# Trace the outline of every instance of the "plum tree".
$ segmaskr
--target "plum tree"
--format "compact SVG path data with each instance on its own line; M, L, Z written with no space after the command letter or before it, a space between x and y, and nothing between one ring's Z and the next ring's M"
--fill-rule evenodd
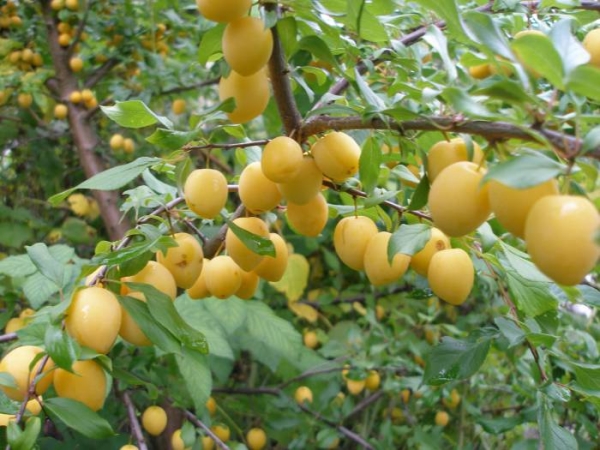
M452 448L458 446L528 448L533 444L546 449L593 448L598 439L597 383L598 225L600 151L598 122L597 2L418 2L258 1L135 2L58 0L6 1L0 5L0 284L3 360L0 364L0 441L6 447L207 448Z

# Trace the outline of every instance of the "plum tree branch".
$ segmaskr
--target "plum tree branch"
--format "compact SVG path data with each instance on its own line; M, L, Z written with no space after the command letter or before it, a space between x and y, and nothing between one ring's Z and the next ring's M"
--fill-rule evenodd
M338 117L324 116L314 116L305 123L300 131L303 141L310 136L330 130L346 130L359 129L390 130L403 134L409 131L440 131L478 135L489 140L500 140L515 139L542 144L549 143L564 157L570 159L577 155L582 147L582 141L575 137L553 130L548 129L536 124L529 127L521 126L502 121L494 122L482 120L469 120L462 117L449 117L437 116L401 121L390 119L377 118L365 119L359 116ZM600 148L596 148L585 154L593 158L600 159Z
M180 86L165 90L160 92L160 95L170 95L185 92L196 89L217 84L219 83L220 77L218 78L214 78L196 83L186 86Z
M218 447L223 450L230 450L228 446L213 433L211 429L207 426L195 415L189 411L185 410L184 415L191 423L198 427L203 429L206 433L206 434L212 438L217 446Z
M11 332L13 333L8 333L1 335L0 336L0 343L5 343L13 341L18 339L18 336L16 332Z
M85 87L91 89L97 84L115 67L119 64L120 60L116 57L112 57L105 61L104 63L88 76L84 84Z
M273 37L273 51L269 63L270 77L274 96L285 131L288 136L293 136L301 126L302 118L295 101L289 77L290 70L289 70L283 47L276 26L271 29ZM268 10L273 10L277 8L276 3L269 3L264 7Z
M129 420L131 426L131 430L137 443L139 450L148 450L148 449L139 421L138 421L135 407L127 389L121 393L122 399L126 407ZM116 384L115 389L116 391Z

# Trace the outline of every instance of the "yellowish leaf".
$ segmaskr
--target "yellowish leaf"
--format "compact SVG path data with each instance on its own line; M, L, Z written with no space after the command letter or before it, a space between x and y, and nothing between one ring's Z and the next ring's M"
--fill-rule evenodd
M302 295L307 285L310 268L308 261L303 255L297 254L291 254L288 259L288 262L286 270L281 280L270 283L274 288L285 295L290 302L296 302Z
M288 302L288 306L292 312L293 312L298 316L307 320L312 323L316 322L318 319L318 314L317 310L313 307L309 305L295 302Z

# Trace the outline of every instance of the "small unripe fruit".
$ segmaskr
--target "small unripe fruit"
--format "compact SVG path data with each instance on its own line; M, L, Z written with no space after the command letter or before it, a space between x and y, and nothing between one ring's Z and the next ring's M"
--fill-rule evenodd
M217 408L217 404L215 399L212 396L207 400L205 405L210 415L213 416L216 414Z
M449 423L449 416L447 412L443 411L438 411L435 416L435 423L437 426L444 427Z
M358 170L361 150L355 140L350 136L342 132L330 132L315 143L311 148L311 153L314 158L317 165L324 175L336 182L341 182L354 175Z
M364 389L366 384L365 380L359 380L347 379L346 382L346 386L350 394L355 395L359 395Z
M261 18L247 16L235 19L228 23L224 31L222 39L222 47L224 58L231 68L236 72L243 76L249 76L261 70L267 63L271 55L273 47L273 41L272 34L270 29L265 29L265 25Z
M365 388L370 391L374 391L378 389L379 389L381 382L381 378L379 374L376 370L370 370L366 379L365 380Z
M172 112L176 115L180 115L184 113L186 108L186 103L184 99L177 99L173 101L172 106Z
M254 162L245 167L240 175L238 186L239 197L246 208L253 214L262 214L276 207L280 202L282 197L275 183L267 178L262 170L260 162Z
M442 231L432 226L431 231L431 235L429 240L423 248L413 256L410 262L411 268L421 275L426 277L431 259L436 252L451 248L450 240Z
M304 205L297 205L293 203L288 203L287 212L288 222L296 232L302 235L310 237L316 237L321 233L327 223L328 215L328 205L323 195L320 193Z
M294 140L286 136L281 136L274 139L267 144L264 149L261 160L261 167L264 174L267 178L276 183L284 183L296 176L300 169L300 166L303 159L303 152L301 146Z
M206 286L205 274L204 276L206 266L209 264L210 260L204 258L201 273L195 281L193 285L186 291L188 295L191 299L200 299L205 298L210 296L210 292Z
M594 204L584 197L563 195L543 197L534 204L527 217L525 228L525 241L530 258L542 272L557 283L569 286L578 284L594 267L600 256L600 248L597 243L596 238L600 224L600 219Z
M207 288L212 295L221 299L225 299L235 294L241 286L242 278L242 270L233 260L230 256L221 255L212 259L208 265L204 269L205 279Z
M303 336L303 342L306 347L313 349L317 348L319 344L318 336L316 332L312 331L307 331Z
M177 247L170 247L164 255L161 251L157 252L157 261L165 266L173 276L177 286L186 289L191 288L200 275L204 258L202 246L193 236L187 233L177 233L173 236L177 244Z
M123 151L128 154L134 153L135 149L135 143L133 139L129 138L125 138L123 142Z
M455 237L463 236L477 229L488 217L491 211L488 194L488 185L479 186L485 174L485 169L480 168L473 162L457 162L445 168L439 175L431 187L429 194L429 208L435 225L447 235Z
M72 71L76 73L81 71L83 68L84 63L82 59L78 57L74 57L70 59L69 63L69 67L70 67Z
M231 434L230 430L226 425L222 424L218 424L211 427L211 431L224 443L226 443L230 438Z
M69 99L72 103L77 104L81 102L82 102L82 97L81 92L77 91L73 91L70 95Z
M313 401L313 395L311 389L306 386L301 386L296 389L294 396L295 401L300 404L308 403L312 403Z
M228 192L227 180L221 172L213 169L197 169L190 173L184 185L184 194L186 203L190 209L201 217L207 219L214 219L226 205Z
M246 435L246 441L248 445L249 450L260 450L264 449L267 443L267 436L264 430L260 428L251 428Z
M473 78L480 79L484 79L490 77L492 74L492 68L489 63L484 63L478 65L472 66L468 68L469 73Z
M201 441L203 450L213 450L215 447L215 443L213 439L209 436L202 436Z
M200 12L206 19L217 22L226 23L243 16L247 14L252 4L252 0L230 0L226 3L221 0L196 0L197 5Z
M596 28L587 33L583 41L583 45L590 55L590 63L595 66L600 68L600 28Z
M352 216L341 219L336 226L334 232L334 248L341 261L351 268L358 271L364 270L365 252L370 239L378 233L377 227L371 219L365 216Z
M28 108L32 105L33 101L33 97L31 94L27 93L20 93L17 98L17 102L20 107L24 109Z
M78 401L84 404L94 411L98 411L103 407L105 398L107 380L104 371L100 365L93 360L75 361L72 367L73 373L60 368L56 369L54 376L54 386L58 396Z
M66 118L68 114L68 108L66 105L62 104L56 104L54 108L54 117L59 120L62 120Z
M185 444L181 436L181 429L178 429L173 432L173 434L171 438L171 442L172 450L191 450L191 447L185 447Z
M453 305L460 305L467 299L474 283L474 268L470 257L463 249L447 249L435 253L431 259L428 271L428 281L433 292L440 298Z
M225 244L226 249L229 255L239 267L246 271L251 271L261 262L263 256L249 249L237 236L230 228L226 233ZM269 232L266 223L261 219L257 217L244 217L233 220L233 223L239 227L249 232L264 238L269 238Z
M67 199L69 206L73 213L79 216L83 216L88 214L90 205L88 200L86 196L79 193L71 194Z
M276 255L275 257L269 256L265 256L254 270L255 273L260 277L268 281L275 282L280 280L283 276L287 267L288 258L289 254L287 244L281 236L275 233L270 233L269 237L274 244Z
M295 176L291 177L283 183L277 184L278 189L286 200L292 203L299 205L305 204L314 198L321 190L323 179L323 175L312 157L308 156L304 156L298 167L298 171Z
M113 293L105 289L97 287L88 287L79 290L75 293L66 314L65 322L66 330L80 345L86 346L102 354L107 354L115 341L121 325L121 305Z
M440 141L433 145L429 151L427 157L427 175L431 184L444 169L454 163L462 161L472 161L479 166L483 161L484 155L480 147L476 142L472 142L473 148L472 160L468 158L468 150L465 141L461 138L456 138L449 141Z
M525 230L525 223L530 210L535 203L541 198L548 195L559 195L559 190L556 180L549 180L541 184L525 189L517 189L509 187L495 180L490 180L488 190L491 208L497 219L509 232L518 237L523 238Z
M392 235L386 231L382 231L370 237L364 255L365 272L370 283L374 286L382 286L398 280L405 274L410 262L410 256L400 253L395 254L390 265L387 250Z
M150 434L154 436L160 435L165 429L167 425L167 415L164 409L158 406L150 406L143 412L142 417L142 425L145 430Z
M90 89L85 89L81 91L82 99L84 102L88 102L94 99L95 97L93 93Z
M226 113L231 122L240 124L245 123L261 115L267 106L270 97L269 84L266 71L263 69L249 76L243 76L234 71L230 72L229 76L221 78L218 88L219 92L219 97L221 101L231 98L235 99L235 106L233 111Z
M11 399L19 402L23 401L32 381L35 377L43 361L39 359L31 370L30 365L38 354L43 352L42 348L28 345L15 348L6 354L0 362L0 372L5 372L11 375L14 379L16 387L0 386L0 389ZM49 360L44 366L42 373L46 374L36 382L35 394L39 395L43 394L53 382L54 373L52 370L54 366L53 361Z

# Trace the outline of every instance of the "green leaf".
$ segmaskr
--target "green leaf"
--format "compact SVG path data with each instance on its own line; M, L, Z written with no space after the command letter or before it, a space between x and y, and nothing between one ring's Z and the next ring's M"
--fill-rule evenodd
M131 316L136 323L148 338L151 342L167 353L171 353L180 354L182 350L179 341L167 330L158 322L152 316L146 303L136 298L123 296L117 296L122 306Z
M525 339L525 332L512 320L506 318L500 317L496 317L494 321L498 327L503 336L508 340L509 344L509 348L513 347L522 343Z
M412 211L420 210L427 204L430 187L430 183L426 174L424 174L418 184L409 204L408 209Z
M177 355L176 359L179 369L196 410L201 411L205 409L205 404L211 394L212 386L212 377L208 362L208 357L188 350L184 348L183 355Z
M202 301L202 305L212 317L226 332L229 336L233 334L243 327L245 323L247 314L246 301L233 297L226 300L222 300L214 298L209 298Z
M371 108L370 109L371 112L376 111L378 112L386 109L386 106L384 102L371 88L361 75L358 69L355 66L355 80L362 97Z
M571 366L575 373L577 380L578 384L582 387L587 390L600 392L600 365L585 364L579 363L570 363Z
M461 112L470 117L479 118L493 118L496 116L486 108L481 102L474 99L462 89L454 87L447 87L442 93L442 95L452 106L456 111Z
M154 124L158 122L168 128L172 128L173 124L168 118L155 114L145 103L139 100L131 100L121 102L117 101L114 106L100 106L101 110L111 119L121 126L127 128L143 128Z
M26 421L24 430L21 430L17 424L13 421L9 421L8 434L8 443L10 446L11 450L29 450L36 447L36 442L41 430L42 423L40 417L29 417Z
M572 70L581 65L585 64L590 60L590 56L581 43L571 32L572 28L579 27L572 18L569 18L561 20L555 24L550 32L550 36L556 50L560 56L566 74L569 74Z
M245 302L246 310L246 328L238 333L240 344L252 352L256 358L274 369L272 363L276 363L279 359L284 358L294 365L298 363L297 355L302 345L302 337L290 322L279 317L264 303L256 301ZM255 343L250 346L246 339L251 338Z
M64 284L64 276L63 265L53 258L49 251L47 246L43 243L37 243L33 245L25 247L28 255L41 274L51 281L55 283L58 288L62 288Z
M578 94L595 100L600 101L600 85L597 81L600 77L600 69L590 65L584 65L576 68L572 71L567 78L566 88L573 91Z
M18 386L15 379L10 373L6 372L0 372L0 385L12 388L18 388Z
M532 103L535 101L524 90L521 84L509 79L504 79L490 78L490 79L483 81L473 93L473 95L483 95L502 100L511 103Z
M431 24L427 29L427 32L422 39L435 49L439 54L444 65L444 71L447 75L448 79L448 83L452 83L457 77L456 63L450 58L448 51L448 43L446 37L438 27Z
M382 43L388 41L388 36L385 28L381 21L373 14L369 11L367 2L363 0L362 2L355 1L347 3L348 21L352 22L353 27L358 31L359 36L363 39L373 42Z
M90 178L76 186L63 192L50 197L49 201L52 205L56 206L69 196L72 192L78 189L113 190L119 189L139 176L146 169L158 163L162 162L162 158L150 157L141 157L127 164L111 168L100 173Z
M582 150L581 154L583 155L587 152L598 149L600 148L600 125L591 129L586 135L583 141Z
M552 281L540 271L531 261L529 255L501 241L500 240L500 245L505 256L506 256L509 267L513 269L521 277L528 280L549 283Z
M423 249L431 237L431 226L426 224L411 224L413 225L402 224L397 231L394 232L391 237L388 246L388 260L392 261L394 257L397 253L402 253L411 256Z
M189 142L199 138L203 134L203 130L185 131L180 131L161 128L157 128L154 133L147 137L146 141L159 147L168 150L175 150L179 149Z
M600 308L600 291L590 286L585 285L581 285L577 287L579 291L581 298L581 302L589 306Z
M505 433L511 430L517 426L523 423L523 418L519 415L514 416L490 419L486 419L482 417L478 417L476 421L486 432L492 434L497 435Z
M184 321L175 308L171 299L152 285L140 283L126 283L132 291L143 293L147 302L149 311L157 323L159 323L174 336L180 341L182 345L192 351L197 351L204 354L208 353L208 347L204 335Z
M465 37L465 25L462 20L460 15L458 6L455 0L448 0L444 1L434 0L417 0L418 3L426 7L428 11L434 11L439 17L445 21L446 26L454 37L460 39Z
M511 270L507 270L506 275L509 291L511 297L519 309L524 312L527 317L534 317L549 311L556 310L558 306L558 301L552 294L550 290L550 283L539 282L526 279L516 272Z
M10 277L21 277L26 276L32 274L36 272L36 267L33 263L28 255L20 255L16 256L10 256L1 260L0 261L0 274L6 275Z
M514 59L513 54L508 44L508 42L503 32L501 32L490 14L483 13L475 11L468 11L463 16L469 31L471 32L473 36L486 50L510 60ZM438 2L441 3L448 3L446 2ZM429 0L433 2L434 0Z
M39 272L37 272L30 276L29 276L23 285L23 291L31 306L37 310L55 294L60 290L56 285L56 284L49 280Z
M554 86L560 89L564 88L563 81L564 71L561 57L556 50L551 40L545 36L534 34L527 34L519 37L512 41L512 48L525 68L532 73L541 75L545 78Z
M546 156L542 152L531 152L523 153L504 162L499 163L489 168L488 172L484 177L483 182L494 179L507 186L519 189L523 189L532 187L554 178L560 174L566 173L567 167Z
M90 438L95 439L105 439L115 435L110 424L87 406L80 402L66 398L55 397L44 400L44 408L54 420L59 420L69 427Z
M50 325L46 330L44 341L46 351L57 366L70 372L71 372L72 365L78 358L78 348L72 338L57 325Z
M242 242L248 249L257 254L265 256L270 256L275 257L276 255L274 244L270 239L257 235L246 230L237 225L232 221L227 221L229 228Z
M373 138L369 138L365 142L362 148L359 161L359 174L362 185L365 192L370 193L374 188L376 186L379 175L380 165L382 161L382 153L377 141Z
M217 24L217 25L208 30L202 36L198 50L198 59L200 64L204 65L209 62L212 56L222 51L222 38L226 24Z
M571 433L556 423L552 416L552 407L547 400L544 399L539 410L538 419L538 424L540 431L541 439L544 450L563 450L567 449L572 450L577 450L579 447L576 439Z
M455 380L466 379L476 373L484 362L489 351L493 335L480 335L482 336L471 335L468 340L460 340L449 337L444 337L439 345L433 348L426 359L426 364L423 376L423 383L431 385L440 385Z
M312 54L319 60L330 63L335 66L338 66L338 62L333 55L329 47L322 39L315 35L310 35L301 39L298 44L298 48L302 50L306 50Z

